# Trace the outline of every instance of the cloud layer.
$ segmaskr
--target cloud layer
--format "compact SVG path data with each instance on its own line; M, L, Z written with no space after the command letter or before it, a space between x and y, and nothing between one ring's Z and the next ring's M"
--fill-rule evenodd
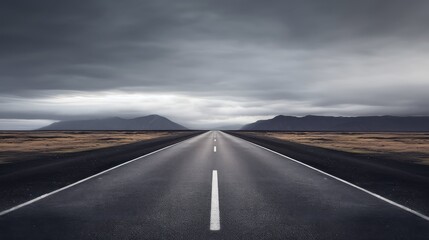
M192 127L206 127L242 123L279 114L302 115L310 114L331 115L429 115L428 98L429 84L428 1L372 0L354 1L350 0L304 1L300 0L264 1L209 1L199 0L189 1L89 0L84 2L44 0L33 2L16 0L0 2L0 119L46 119L55 120L100 117L116 115L133 117L153 113L166 115L179 122Z

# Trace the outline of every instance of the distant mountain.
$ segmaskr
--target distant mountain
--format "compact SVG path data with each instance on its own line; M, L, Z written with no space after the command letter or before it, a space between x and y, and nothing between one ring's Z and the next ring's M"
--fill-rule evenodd
M156 115L149 115L147 116L131 119L125 119L117 117L102 119L86 120L64 121L57 122L47 126L38 130L186 130L187 128L168 119L162 116Z
M386 116L347 117L315 116L310 115L303 117L286 116L280 115L268 120L262 120L243 126L240 130L262 131L266 130L267 131L348 131L365 132L388 131L429 131L429 117L408 117Z

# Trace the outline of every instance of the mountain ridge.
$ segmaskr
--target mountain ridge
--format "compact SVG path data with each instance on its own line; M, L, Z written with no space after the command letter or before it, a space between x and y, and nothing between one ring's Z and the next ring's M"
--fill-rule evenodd
M308 116L301 117L278 115L271 119L261 120L243 126L240 130L263 131L354 131L358 132L395 131L403 132L410 131L429 131L429 116L408 116L404 117L387 115L385 116L371 116L349 117L343 117L307 115Z
M98 119L80 120L59 121L46 126L37 130L187 130L189 129L179 124L174 122L167 118L156 114L155 114L129 119L118 117L114 117Z

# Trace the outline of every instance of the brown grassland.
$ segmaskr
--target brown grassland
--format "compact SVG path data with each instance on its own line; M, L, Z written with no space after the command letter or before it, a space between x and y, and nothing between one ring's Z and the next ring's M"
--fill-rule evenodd
M429 165L429 133L357 133L313 132L266 132L262 133L255 133L275 138L324 148L342 151L382 157L387 158L404 161L409 161L421 164Z
M53 154L77 152L102 148L120 145L167 136L178 133L165 131L163 132L135 131L28 131L4 131L0 133L0 164L16 161L24 160L32 157Z

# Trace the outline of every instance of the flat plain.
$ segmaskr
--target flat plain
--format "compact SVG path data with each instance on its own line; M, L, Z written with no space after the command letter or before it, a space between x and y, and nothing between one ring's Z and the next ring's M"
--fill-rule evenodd
M0 134L0 164L3 164L31 159L35 159L39 157L56 154L80 152L85 151L121 145L178 134L180 132L158 131L2 131Z
M260 135L293 142L335 150L361 154L369 156L373 156L397 160L429 165L429 133L367 133L345 132L252 132L252 134Z

